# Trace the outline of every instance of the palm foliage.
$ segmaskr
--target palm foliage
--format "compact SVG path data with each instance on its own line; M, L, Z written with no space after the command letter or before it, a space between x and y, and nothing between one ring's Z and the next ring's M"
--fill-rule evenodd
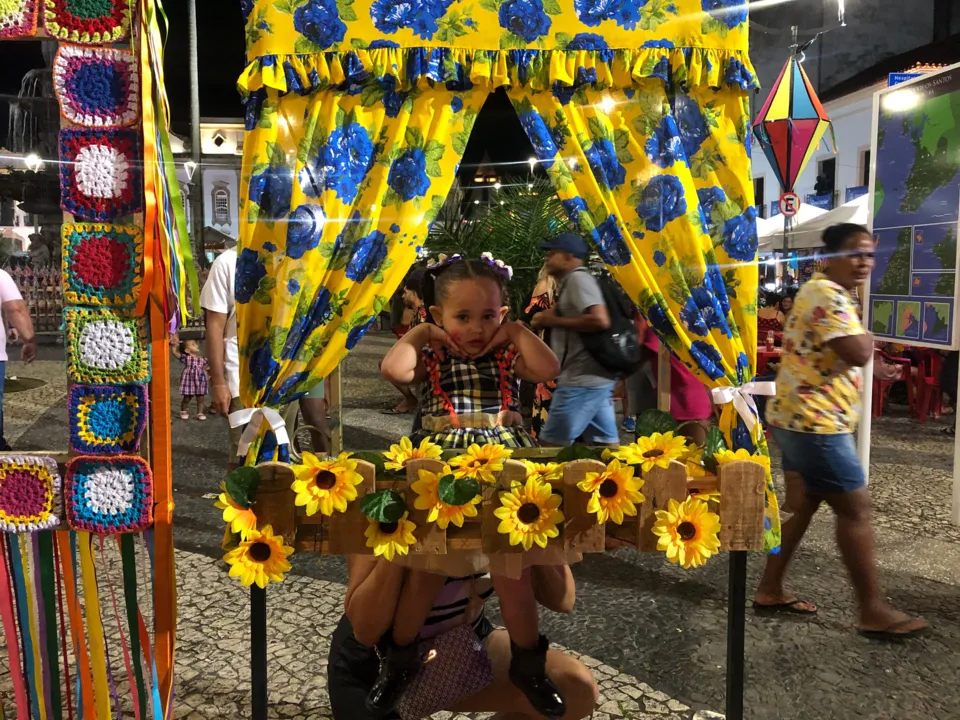
M481 209L472 218L466 218L464 208L471 210L476 206L464 204L464 191L458 186L454 188L429 232L427 246L431 253L460 254L465 257L478 258L482 252L488 252L514 268L514 277L510 287L511 306L516 314L523 310L536 283L536 277L542 263L544 253L539 247L540 243L559 233L571 230L570 222L549 180L545 178L538 178L531 181L518 178L504 178L502 187L495 194L495 202L489 208Z

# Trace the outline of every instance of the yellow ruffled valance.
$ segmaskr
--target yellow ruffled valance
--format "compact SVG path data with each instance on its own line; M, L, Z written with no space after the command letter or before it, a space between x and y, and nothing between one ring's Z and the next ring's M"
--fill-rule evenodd
M305 54L266 55L252 59L238 81L241 92L248 95L264 89L305 94L333 87L347 90L380 81L391 85L394 92L440 85L456 90L478 87L491 90L503 86L523 86L535 91L590 85L595 89L627 89L643 79L655 78L692 87L737 86L747 91L760 87L746 51L698 47L673 47L669 41L660 41L657 45L635 49L574 50L570 49L546 50L526 49L504 50L476 50L457 48L367 48L348 51Z

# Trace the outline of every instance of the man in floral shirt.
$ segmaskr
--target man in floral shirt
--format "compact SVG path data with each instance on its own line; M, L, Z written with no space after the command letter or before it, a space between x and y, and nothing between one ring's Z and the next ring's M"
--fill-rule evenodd
M859 416L863 368L873 354L872 337L864 331L851 292L868 280L873 265L874 239L861 225L846 224L829 227L822 236L828 255L825 271L814 275L799 291L784 331L784 353L777 380L777 395L769 402L765 418L782 453L787 494L786 507L793 513L783 525L781 554L770 556L753 604L757 611L814 614L817 608L785 590L784 580L787 567L812 518L822 503L828 504L836 514L838 543L858 598L860 633L881 639L902 639L925 630L926 622L896 610L884 600L877 584L874 535L870 521L870 498L853 435Z

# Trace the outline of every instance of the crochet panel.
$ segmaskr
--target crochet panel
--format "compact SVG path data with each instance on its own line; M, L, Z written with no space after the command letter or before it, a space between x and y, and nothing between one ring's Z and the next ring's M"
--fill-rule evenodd
M0 455L0 530L9 533L32 532L56 527L60 523L61 503L61 480L56 463L52 458L26 455Z
M147 382L150 378L150 367L145 318L133 316L123 311L103 308L83 308L71 307L64 310L64 319L68 352L68 375L74 382L96 384L121 384Z
M146 461L135 456L97 457L80 456L68 461L65 482L65 512L68 526L72 529L102 534L112 534L141 531L148 528L152 522L153 491L151 470Z
M65 303L72 304L113 306L128 306L136 303L141 288L141 267L144 253L142 232L137 227L100 224L65 224L62 229L63 246L62 259L64 294Z
M61 207L79 219L104 222L139 212L142 208L141 158L138 133L133 130L118 130L62 129L60 133L60 165Z
M114 49L61 45L56 57L53 68L54 86L63 117L76 125L99 128L112 128L131 125L137 122L139 115L139 76L133 52Z
M139 449L140 439L145 427L148 415L148 398L145 385L106 386L77 384L71 387L68 399L68 415L70 427L70 449L72 453L98 455L133 453Z

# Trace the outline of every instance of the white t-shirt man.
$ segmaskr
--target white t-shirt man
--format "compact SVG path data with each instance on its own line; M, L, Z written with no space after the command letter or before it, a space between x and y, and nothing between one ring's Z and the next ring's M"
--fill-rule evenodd
M22 296L17 287L14 281L6 271L0 270L0 305L14 301L22 300ZM4 362L8 360L6 348L7 338L7 332L2 313L0 313L0 362Z
M224 373L232 398L238 398L240 394L239 387L239 356L234 293L237 253L235 249L227 249L215 259L201 293L201 307L206 310L227 315L224 331Z

